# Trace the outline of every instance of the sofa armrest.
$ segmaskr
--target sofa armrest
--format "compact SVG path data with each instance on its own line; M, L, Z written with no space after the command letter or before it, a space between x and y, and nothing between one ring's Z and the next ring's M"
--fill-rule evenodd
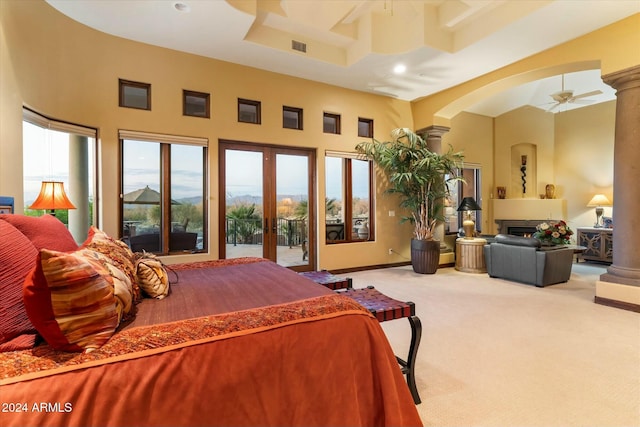
M535 285L540 287L568 281L570 278L574 253L573 249L569 248L546 251L540 251L536 252L537 260L536 282Z

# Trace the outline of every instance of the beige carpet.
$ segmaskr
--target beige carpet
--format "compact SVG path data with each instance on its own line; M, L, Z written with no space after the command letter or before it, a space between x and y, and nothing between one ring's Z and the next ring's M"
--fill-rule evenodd
M423 402L417 407L426 426L640 426L640 314L604 306L593 303L596 281L606 267L587 263L573 264L571 280L566 283L541 288L498 279L491 279L485 274L461 273L452 268L442 268L434 275L415 275L410 266L351 273L355 288L373 285L382 292L396 299L415 302L423 327L423 334L416 365L417 385ZM409 321L401 319L382 323L396 354L405 357L410 337Z

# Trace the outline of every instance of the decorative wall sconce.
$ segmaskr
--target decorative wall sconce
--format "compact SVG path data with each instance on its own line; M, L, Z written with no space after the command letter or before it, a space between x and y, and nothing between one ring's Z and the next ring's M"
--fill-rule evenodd
M521 165L520 172L521 170L522 189L523 197L525 196L526 190L526 171L527 159L527 155L522 155L521 158Z

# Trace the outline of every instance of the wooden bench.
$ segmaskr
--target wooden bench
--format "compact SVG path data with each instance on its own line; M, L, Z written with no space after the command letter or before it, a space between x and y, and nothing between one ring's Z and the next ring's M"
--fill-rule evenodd
M351 289L352 287L352 279L347 277L347 278L336 276L332 274L325 270L318 271L302 272L300 274L312 280L317 283L325 286L332 290Z
M404 318L408 318L412 333L410 345L406 360L395 356L401 367L401 371L405 375L409 389L416 404L421 403L415 381L415 363L422 332L421 321L415 314L415 303L398 301L383 294L371 286L361 289L352 289L352 278L345 278L334 275L325 270L320 271L304 272L300 274L316 282L353 299L369 310L376 319L381 322Z
M361 289L348 289L338 292L352 298L371 312L376 318L380 322L388 321L403 318L408 318L411 328L412 335L408 355L406 360L395 356L401 367L401 371L405 375L409 389L416 404L422 403L418 393L415 380L415 364L417 353L421 338L422 332L421 321L415 314L415 304L412 302L403 302L389 297L376 290L373 286L369 286Z

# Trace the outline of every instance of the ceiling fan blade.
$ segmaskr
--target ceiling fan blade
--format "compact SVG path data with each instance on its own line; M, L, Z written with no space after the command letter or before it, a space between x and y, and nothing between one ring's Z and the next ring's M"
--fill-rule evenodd
M598 90L594 90L596 91L593 91L577 95L572 97L572 100L574 100L587 97L594 96L602 93L602 91Z
M560 103L556 103L556 104L546 110L546 112L551 112L557 108L561 105Z
M595 100L588 100L580 99L576 99L570 102L572 103L582 105L587 105L591 104L595 102Z

